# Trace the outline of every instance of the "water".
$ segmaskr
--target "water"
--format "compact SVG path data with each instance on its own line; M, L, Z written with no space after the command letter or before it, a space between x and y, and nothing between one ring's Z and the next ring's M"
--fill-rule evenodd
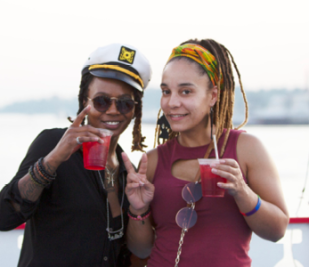
M306 173L309 157L309 126L249 126L244 128L247 132L256 136L262 141L273 160L278 170L282 185L283 193L286 200L291 217L295 216L300 199L302 190L304 186ZM25 155L28 148L34 138L44 129L58 127L60 128L69 126L70 124L65 117L58 117L51 115L33 115L11 114L1 114L0 117L1 130L0 135L0 149L1 147L0 162L1 171L0 180L0 188L10 181L15 174L21 161ZM128 154L132 162L137 166L142 153L140 152L131 152L132 132L132 125L130 125L120 139L120 143L123 148ZM146 136L147 151L153 148L155 124L142 124L142 134ZM299 215L309 217L309 193L305 192L304 198L302 200Z

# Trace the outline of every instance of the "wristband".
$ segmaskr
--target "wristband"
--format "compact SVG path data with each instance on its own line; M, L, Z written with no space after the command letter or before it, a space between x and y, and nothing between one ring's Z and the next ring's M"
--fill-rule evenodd
M38 162L34 164L33 168L36 169L38 175L47 183L48 183L48 184L52 181L50 180L42 174L42 173L39 168ZM35 167L36 165L36 168Z
M54 174L49 174L44 167L42 161L43 163L43 157L42 157L38 160L37 165L39 170L43 177L47 178L49 181L54 180L55 180L55 179L57 175L56 173Z
M258 211L261 205L261 200L259 196L257 195L258 196L258 200L257 204L254 209L247 213L242 213L240 210L240 213L244 216L248 216L252 215Z
M127 213L129 218L137 221L142 221L143 225L144 224L144 220L150 216L151 213L150 206L147 211L144 213L140 215L136 215L132 213L131 213L130 209L128 209L128 213Z
M34 172L34 167L31 165L28 171L30 178L35 184L39 186L44 188L46 185L46 183L45 183L36 177L35 173Z

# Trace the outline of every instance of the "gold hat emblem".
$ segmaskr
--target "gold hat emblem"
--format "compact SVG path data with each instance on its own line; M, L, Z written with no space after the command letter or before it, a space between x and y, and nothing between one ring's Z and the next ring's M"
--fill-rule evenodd
M127 62L131 64L133 63L135 54L135 51L124 47L122 47L121 50L119 57L119 60L122 61Z

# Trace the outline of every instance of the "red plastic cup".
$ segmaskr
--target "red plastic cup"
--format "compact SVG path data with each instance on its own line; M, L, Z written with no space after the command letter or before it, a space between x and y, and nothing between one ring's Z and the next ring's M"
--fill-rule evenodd
M215 159L198 159L200 167L201 181L202 191L202 195L205 197L224 197L225 191L225 189L223 189L217 186L218 181L219 182L226 183L226 179L215 174L211 172L212 167L211 169L210 165L214 163L219 163L219 160Z
M99 129L103 134L102 141L103 139L103 144L96 142L84 142L83 145L83 155L84 167L89 170L104 170L105 168L108 154L111 138L113 132L110 131L105 129Z

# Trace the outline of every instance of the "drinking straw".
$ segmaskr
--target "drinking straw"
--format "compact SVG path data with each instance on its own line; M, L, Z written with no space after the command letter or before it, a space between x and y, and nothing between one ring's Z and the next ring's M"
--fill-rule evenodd
M216 159L219 160L218 151L216 137L216 135L213 135L213 139L215 151Z

